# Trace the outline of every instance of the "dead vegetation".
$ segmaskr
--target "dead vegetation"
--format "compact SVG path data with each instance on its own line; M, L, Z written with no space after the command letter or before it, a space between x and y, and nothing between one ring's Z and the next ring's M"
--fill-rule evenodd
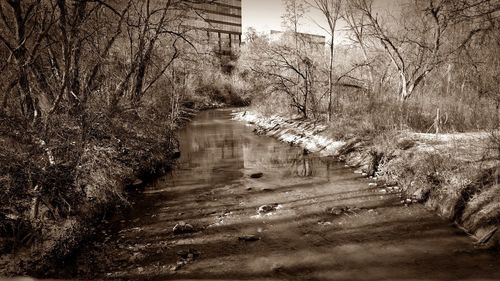
M498 152L489 149L492 144L491 139L485 138L474 138L471 142L464 139L457 142L451 141L433 141L426 138L410 137L403 133L387 133L392 137L377 136L369 142L343 154L348 163L358 166L362 166L365 172L369 173L372 166L371 161L380 159L375 175L386 184L399 186L406 198L422 202L442 216L456 222L472 233L480 234L485 229L490 229L498 226L500 222L499 187L500 160ZM379 158L372 155L374 150L383 155ZM455 138L461 139L460 133Z

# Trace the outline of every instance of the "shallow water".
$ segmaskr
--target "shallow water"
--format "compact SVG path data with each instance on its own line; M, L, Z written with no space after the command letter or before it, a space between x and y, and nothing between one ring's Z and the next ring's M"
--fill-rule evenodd
M419 205L403 206L397 193L382 193L380 188L369 185L370 181L331 159L304 153L302 149L284 144L268 137L256 136L250 126L231 120L231 110L204 111L179 133L182 154L176 170L146 188L144 193L134 198L134 208L103 226L101 240L89 246L77 257L76 278L88 279L151 280L500 280L500 263L498 254L474 249L471 240L448 222L439 218ZM193 225L195 233L174 234L172 228L181 221ZM268 213L257 213L261 205L271 205L276 208ZM263 173L262 178L250 178L253 173Z

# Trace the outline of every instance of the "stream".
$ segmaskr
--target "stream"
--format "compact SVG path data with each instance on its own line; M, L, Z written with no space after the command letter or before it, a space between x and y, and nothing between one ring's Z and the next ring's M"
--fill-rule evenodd
M174 171L149 185L132 199L133 208L102 224L98 241L85 247L78 255L72 278L82 279L133 280L500 280L500 258L498 254L474 248L472 240L449 222L440 218L419 204L404 206L397 192L386 192L361 175L331 158L318 156L268 137L254 135L252 126L231 120L231 109L203 111L185 128L179 131L182 154Z

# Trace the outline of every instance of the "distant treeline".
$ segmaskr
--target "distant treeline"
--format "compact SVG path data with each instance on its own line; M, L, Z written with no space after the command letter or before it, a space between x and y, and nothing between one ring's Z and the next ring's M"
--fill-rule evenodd
M239 71L246 77L248 89L254 93L254 103L271 112L281 111L299 115L305 118L321 118L337 122L343 119L348 119L375 129L407 128L426 132L438 128L447 132L491 129L500 126L500 55L500 2L493 0L457 0L393 1L390 8L380 6L376 0L285 0L286 12L282 19L288 31L278 40L250 29L247 34L247 43L242 52ZM330 34L327 48L318 50L317 45L303 39L298 32L301 25L308 21L307 10L318 10L323 17L314 21L326 23L322 28Z

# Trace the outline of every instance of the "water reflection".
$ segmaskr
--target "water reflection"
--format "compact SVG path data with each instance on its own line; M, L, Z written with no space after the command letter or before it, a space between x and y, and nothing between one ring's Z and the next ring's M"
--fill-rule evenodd
M231 110L219 110L215 111L202 112L191 124L179 133L179 138L183 140L181 147L182 154L179 164L175 184L179 184L179 181L186 177L190 180L195 180L214 185L236 181L255 171L267 173L282 177L319 177L328 178L330 162L327 158L320 158L312 155L306 151L297 147L284 147L282 143L270 138L263 138L255 135L243 124L231 121L229 117ZM185 174L188 170L189 176Z

